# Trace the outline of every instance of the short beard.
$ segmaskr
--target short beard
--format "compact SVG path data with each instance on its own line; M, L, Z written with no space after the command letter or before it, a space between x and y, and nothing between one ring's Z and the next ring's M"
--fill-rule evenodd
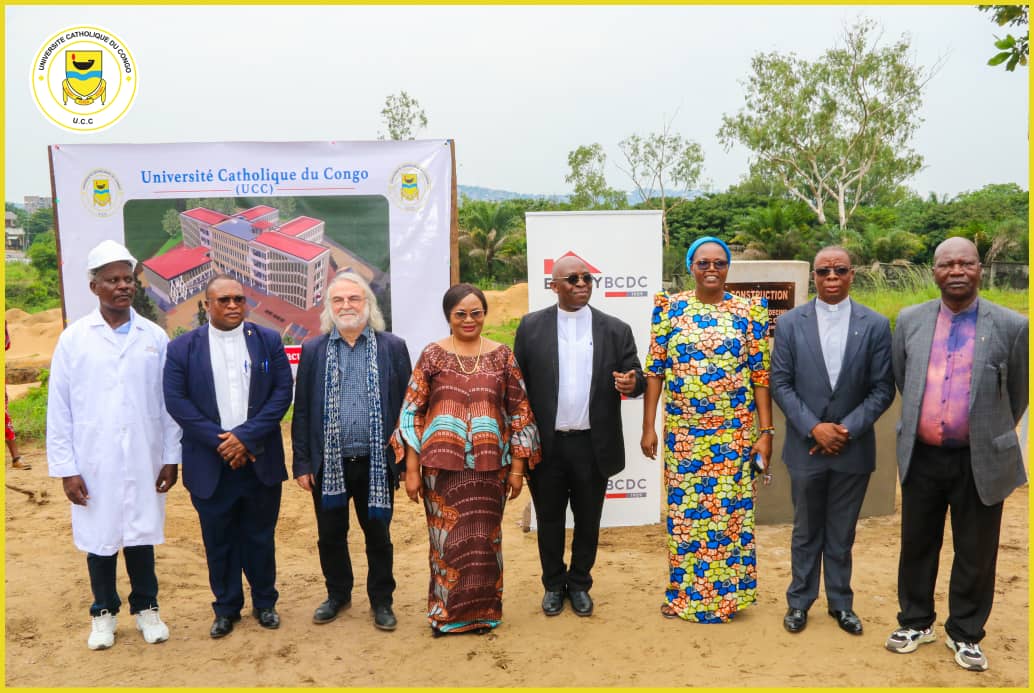
M369 306L364 304L363 310L357 315L351 316L341 316L337 314L332 314L332 318L335 325L338 330L345 330L347 331L364 329L369 319Z

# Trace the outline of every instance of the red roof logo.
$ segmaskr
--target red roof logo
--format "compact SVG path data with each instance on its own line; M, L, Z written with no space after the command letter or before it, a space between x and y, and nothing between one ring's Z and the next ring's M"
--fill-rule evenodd
M555 259L544 259L544 274L548 275L552 275L555 262L568 257L574 257L586 265L590 273L597 274L601 274L601 271L586 260L572 251L569 251Z

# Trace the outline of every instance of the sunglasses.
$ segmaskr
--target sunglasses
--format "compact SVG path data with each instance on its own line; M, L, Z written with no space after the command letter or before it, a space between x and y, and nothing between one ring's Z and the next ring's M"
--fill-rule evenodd
M586 284L592 284L592 274L587 272L579 274L577 273L573 273L563 278L567 283L573 286L578 285L579 281Z
M698 260L693 263L696 268L700 270L707 270L713 268L717 270L722 270L727 268L729 264L727 260Z
M838 266L833 268L829 267L815 268L814 273L820 277L826 277L833 273L840 277L846 276L851 270L849 267L842 266Z
M486 313L480 309L476 309L471 311L459 310L452 312L453 317L461 321L465 321L469 317L476 321L482 319Z
M220 296L215 299L219 304L225 306L231 304L229 303L244 304L245 302L245 296L241 295L228 295L226 296Z

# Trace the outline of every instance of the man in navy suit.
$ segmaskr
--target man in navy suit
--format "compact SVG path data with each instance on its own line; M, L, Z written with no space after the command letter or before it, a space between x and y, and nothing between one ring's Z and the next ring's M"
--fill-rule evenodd
M876 446L873 425L894 399L894 387L890 361L891 335L889 320L848 297L854 273L848 253L840 247L828 247L818 251L813 264L817 298L790 311L778 319L771 368L771 394L786 416L787 426L783 457L789 472L794 515L791 549L792 578L786 594L789 607L783 622L785 630L795 634L806 627L808 610L818 596L820 569L824 572L828 611L843 631L860 636L864 626L853 609L853 593L850 585L855 528L870 477L875 468Z
M373 613L374 627L388 632L398 625L392 607L396 584L393 575L393 548L389 530L394 494L402 468L388 443L397 422L412 369L405 340L385 331L385 322L373 293L363 278L352 272L341 272L328 284L322 322L324 334L304 343L298 368L292 429L293 474L300 487L312 494L317 521L319 556L328 596L314 611L313 623L327 624L351 604L354 575L348 549L349 501L353 503L364 536L368 570L366 590Z
M215 639L230 634L244 604L242 569L251 587L253 614L263 628L278 629L274 535L279 513L283 480L287 478L280 422L292 402L292 375L280 336L272 330L245 321L245 297L242 285L228 275L218 275L209 282L205 292L209 323L171 341L164 372L164 396L169 413L183 429L182 478L199 516L207 558L215 618L209 634Z

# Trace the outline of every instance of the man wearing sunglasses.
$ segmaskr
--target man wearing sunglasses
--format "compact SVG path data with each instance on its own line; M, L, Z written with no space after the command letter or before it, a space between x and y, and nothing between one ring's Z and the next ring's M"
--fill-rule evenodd
M784 314L778 319L771 364L771 395L786 417L787 431L782 455L790 476L794 518L791 546L792 579L786 593L788 608L783 624L787 632L798 633L806 627L808 610L818 595L820 571L824 576L828 612L842 629L853 635L862 635L863 624L853 609L853 592L851 588L852 554L856 524L876 458L874 424L894 399L894 385L890 364L891 334L889 320L848 297L854 274L848 253L838 246L820 249L813 262L816 298Z
M551 286L558 299L557 305L524 315L516 331L514 353L525 378L532 410L540 430L543 460L529 474L529 484L538 520L538 544L545 592L541 607L548 617L562 612L566 595L578 616L590 616L593 611L591 570L596 557L601 516L608 478L623 470L625 462L620 411L621 396L639 396L644 390L645 380L630 327L624 322L588 306L594 279L582 259L570 254L554 263ZM564 562L566 510L569 503L575 521L569 568Z
M171 341L164 373L164 394L169 412L183 429L183 482L198 513L207 558L215 618L209 634L213 638L222 638L231 632L244 604L242 569L250 585L254 617L263 628L278 629L274 535L280 508L282 483L287 477L280 422L292 402L292 375L279 333L245 320L246 302L243 286L229 275L216 275L204 289L208 323Z

